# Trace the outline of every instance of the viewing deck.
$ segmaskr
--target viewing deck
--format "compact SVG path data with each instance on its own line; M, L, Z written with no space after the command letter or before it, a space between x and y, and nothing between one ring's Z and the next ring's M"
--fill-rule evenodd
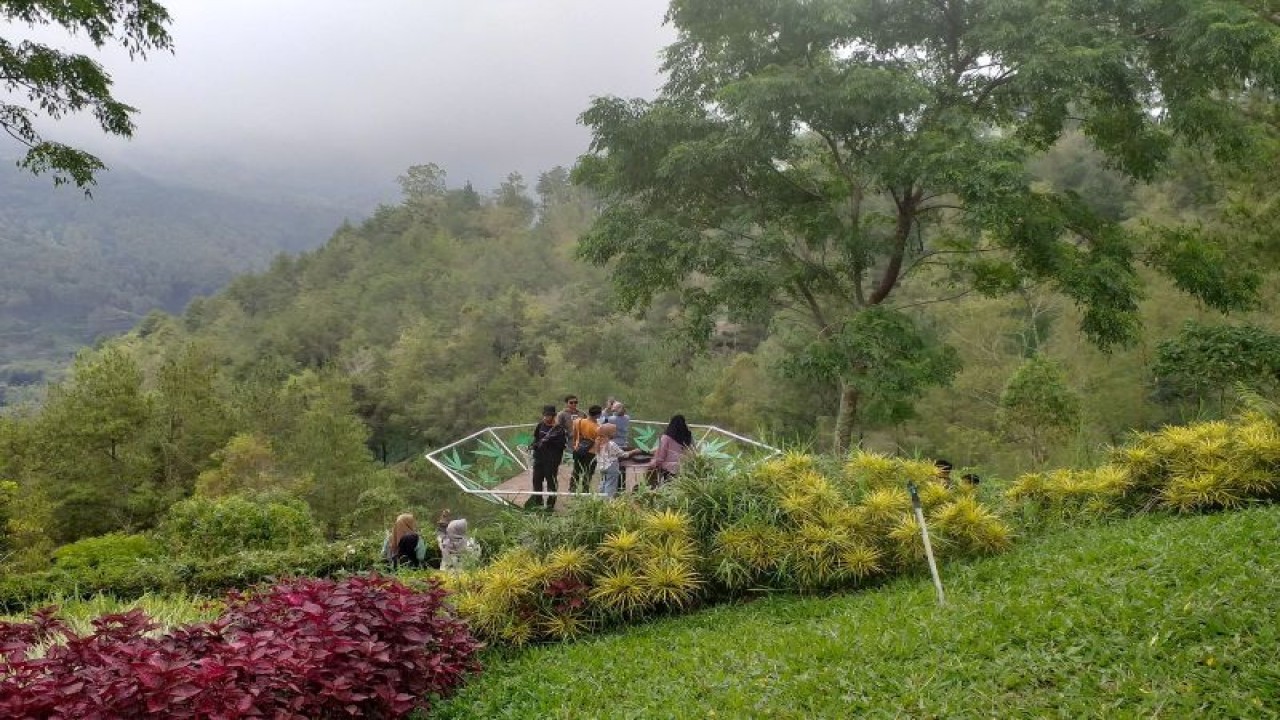
M465 492L492 502L524 507L536 493L532 490L530 453L528 449L535 423L487 427L441 448L426 453L425 457ZM689 424L694 433L697 454L728 463L752 461L779 454L776 448L714 426ZM632 420L632 444L641 450L652 451L666 422ZM598 495L601 474L597 469L587 493L571 493L569 485L572 469L571 459L567 454L559 467L556 496L561 499L587 495ZM645 481L646 473L636 467L646 462L623 460L625 490L632 490ZM543 496L554 494L543 490Z

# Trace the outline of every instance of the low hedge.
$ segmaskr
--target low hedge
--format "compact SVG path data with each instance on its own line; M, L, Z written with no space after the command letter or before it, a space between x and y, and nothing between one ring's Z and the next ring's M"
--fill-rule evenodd
M1165 427L1157 431L1135 434L1129 443L1110 450L1110 462L1092 469L1063 469L1047 473L1033 473L1020 476L1005 494L1011 502L1042 511L1047 518L1071 520L1091 516L1126 515L1140 510L1157 508L1184 513L1236 509L1252 504L1280 499L1280 422L1265 412L1249 411L1234 419Z
M143 559L130 564L114 564L95 567L56 567L46 571L0 577L0 610L7 613L18 613L46 602L105 594L125 601L151 593L180 593L218 596L229 590L247 587L269 579L298 576L329 577L375 569L378 565L381 542L376 537L357 540L309 545L289 550L268 550L246 551L218 558L204 559Z
M715 469L709 463L689 462L679 478L658 491L622 500L578 500L562 515L532 515L521 528L499 534L515 543L493 554L487 566L446 576L445 582L457 611L486 642L519 646L532 642L567 640L605 628L768 591L824 592L855 588L899 573L916 571L924 565L925 549L904 480L915 481L930 528L934 554L944 558L999 552L1011 543L1010 527L993 511L976 500L973 486L945 486L932 463L857 452L844 466L824 467L819 458L802 453L789 453L746 470Z

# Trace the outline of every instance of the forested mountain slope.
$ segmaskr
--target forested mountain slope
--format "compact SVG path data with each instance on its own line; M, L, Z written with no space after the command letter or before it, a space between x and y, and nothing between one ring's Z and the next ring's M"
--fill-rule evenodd
M212 293L237 274L262 268L278 252L296 252L320 245L349 210L334 206L273 198L253 199L175 185L119 167L102 175L91 199L72 187L59 187L3 164L0 175L0 391L37 382L69 360L75 349L100 337L126 331L152 309L180 312L192 297Z
M405 174L403 202L380 208L365 222L341 225L323 247L294 256L279 255L264 272L238 277L219 293L193 301L182 315L150 314L130 333L78 358L70 378L52 387L44 406L0 421L0 476L26 488L63 522L55 540L153 525L173 502L197 492L281 491L304 499L330 535L373 528L397 508L437 506L447 482L420 463L399 464L486 425L536 420L540 407L573 392L593 403L610 394L627 400L634 417L663 420L675 412L784 444L823 446L836 407L831 386L787 372L796 341L782 313L753 322L715 321L709 346L684 341L677 296L661 296L639 317L616 312L611 272L577 260L578 239L595 218L594 200L559 168L543 174L531 190L517 174L492 193L449 187L435 166L417 166ZM1168 283L1149 277L1141 315L1146 329L1138 345L1104 354L1081 339L1072 303L1034 286L998 299L972 295L941 304L904 294L902 304L933 340L953 350L958 369L948 385L920 394L886 392L892 413L868 414L858 436L864 447L951 459L966 471L1006 475L1037 465L1089 463L1105 443L1119 441L1131 429L1221 412L1236 379L1269 382L1265 366L1251 376L1203 364L1223 347L1179 336L1185 320L1253 327L1251 338L1266 340L1278 329L1267 310L1228 319L1198 306ZM1197 171L1136 188L1119 184L1090 153L1066 143L1035 170L1044 183L1079 193L1087 202L1110 203L1119 219L1134 223L1169 212L1200 213L1212 221L1212 197L1198 205L1184 199ZM1168 389L1153 375L1165 342L1179 338L1198 385Z

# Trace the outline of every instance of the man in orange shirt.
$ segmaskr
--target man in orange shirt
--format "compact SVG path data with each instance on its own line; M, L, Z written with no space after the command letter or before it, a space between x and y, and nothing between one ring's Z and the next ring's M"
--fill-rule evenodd
M593 405L588 410L587 417L579 418L574 422L572 439L573 457L573 468L570 480L570 492L589 492L596 465L596 459L594 448L598 430L598 421L602 411L601 406Z

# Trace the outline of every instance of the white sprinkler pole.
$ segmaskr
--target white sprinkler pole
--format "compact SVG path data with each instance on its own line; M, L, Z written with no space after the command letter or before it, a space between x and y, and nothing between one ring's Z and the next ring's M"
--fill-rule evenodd
M917 487L914 483L909 481L908 488L911 498L915 517L920 527L928 564L936 591L939 605L945 605L945 595L933 553Z

